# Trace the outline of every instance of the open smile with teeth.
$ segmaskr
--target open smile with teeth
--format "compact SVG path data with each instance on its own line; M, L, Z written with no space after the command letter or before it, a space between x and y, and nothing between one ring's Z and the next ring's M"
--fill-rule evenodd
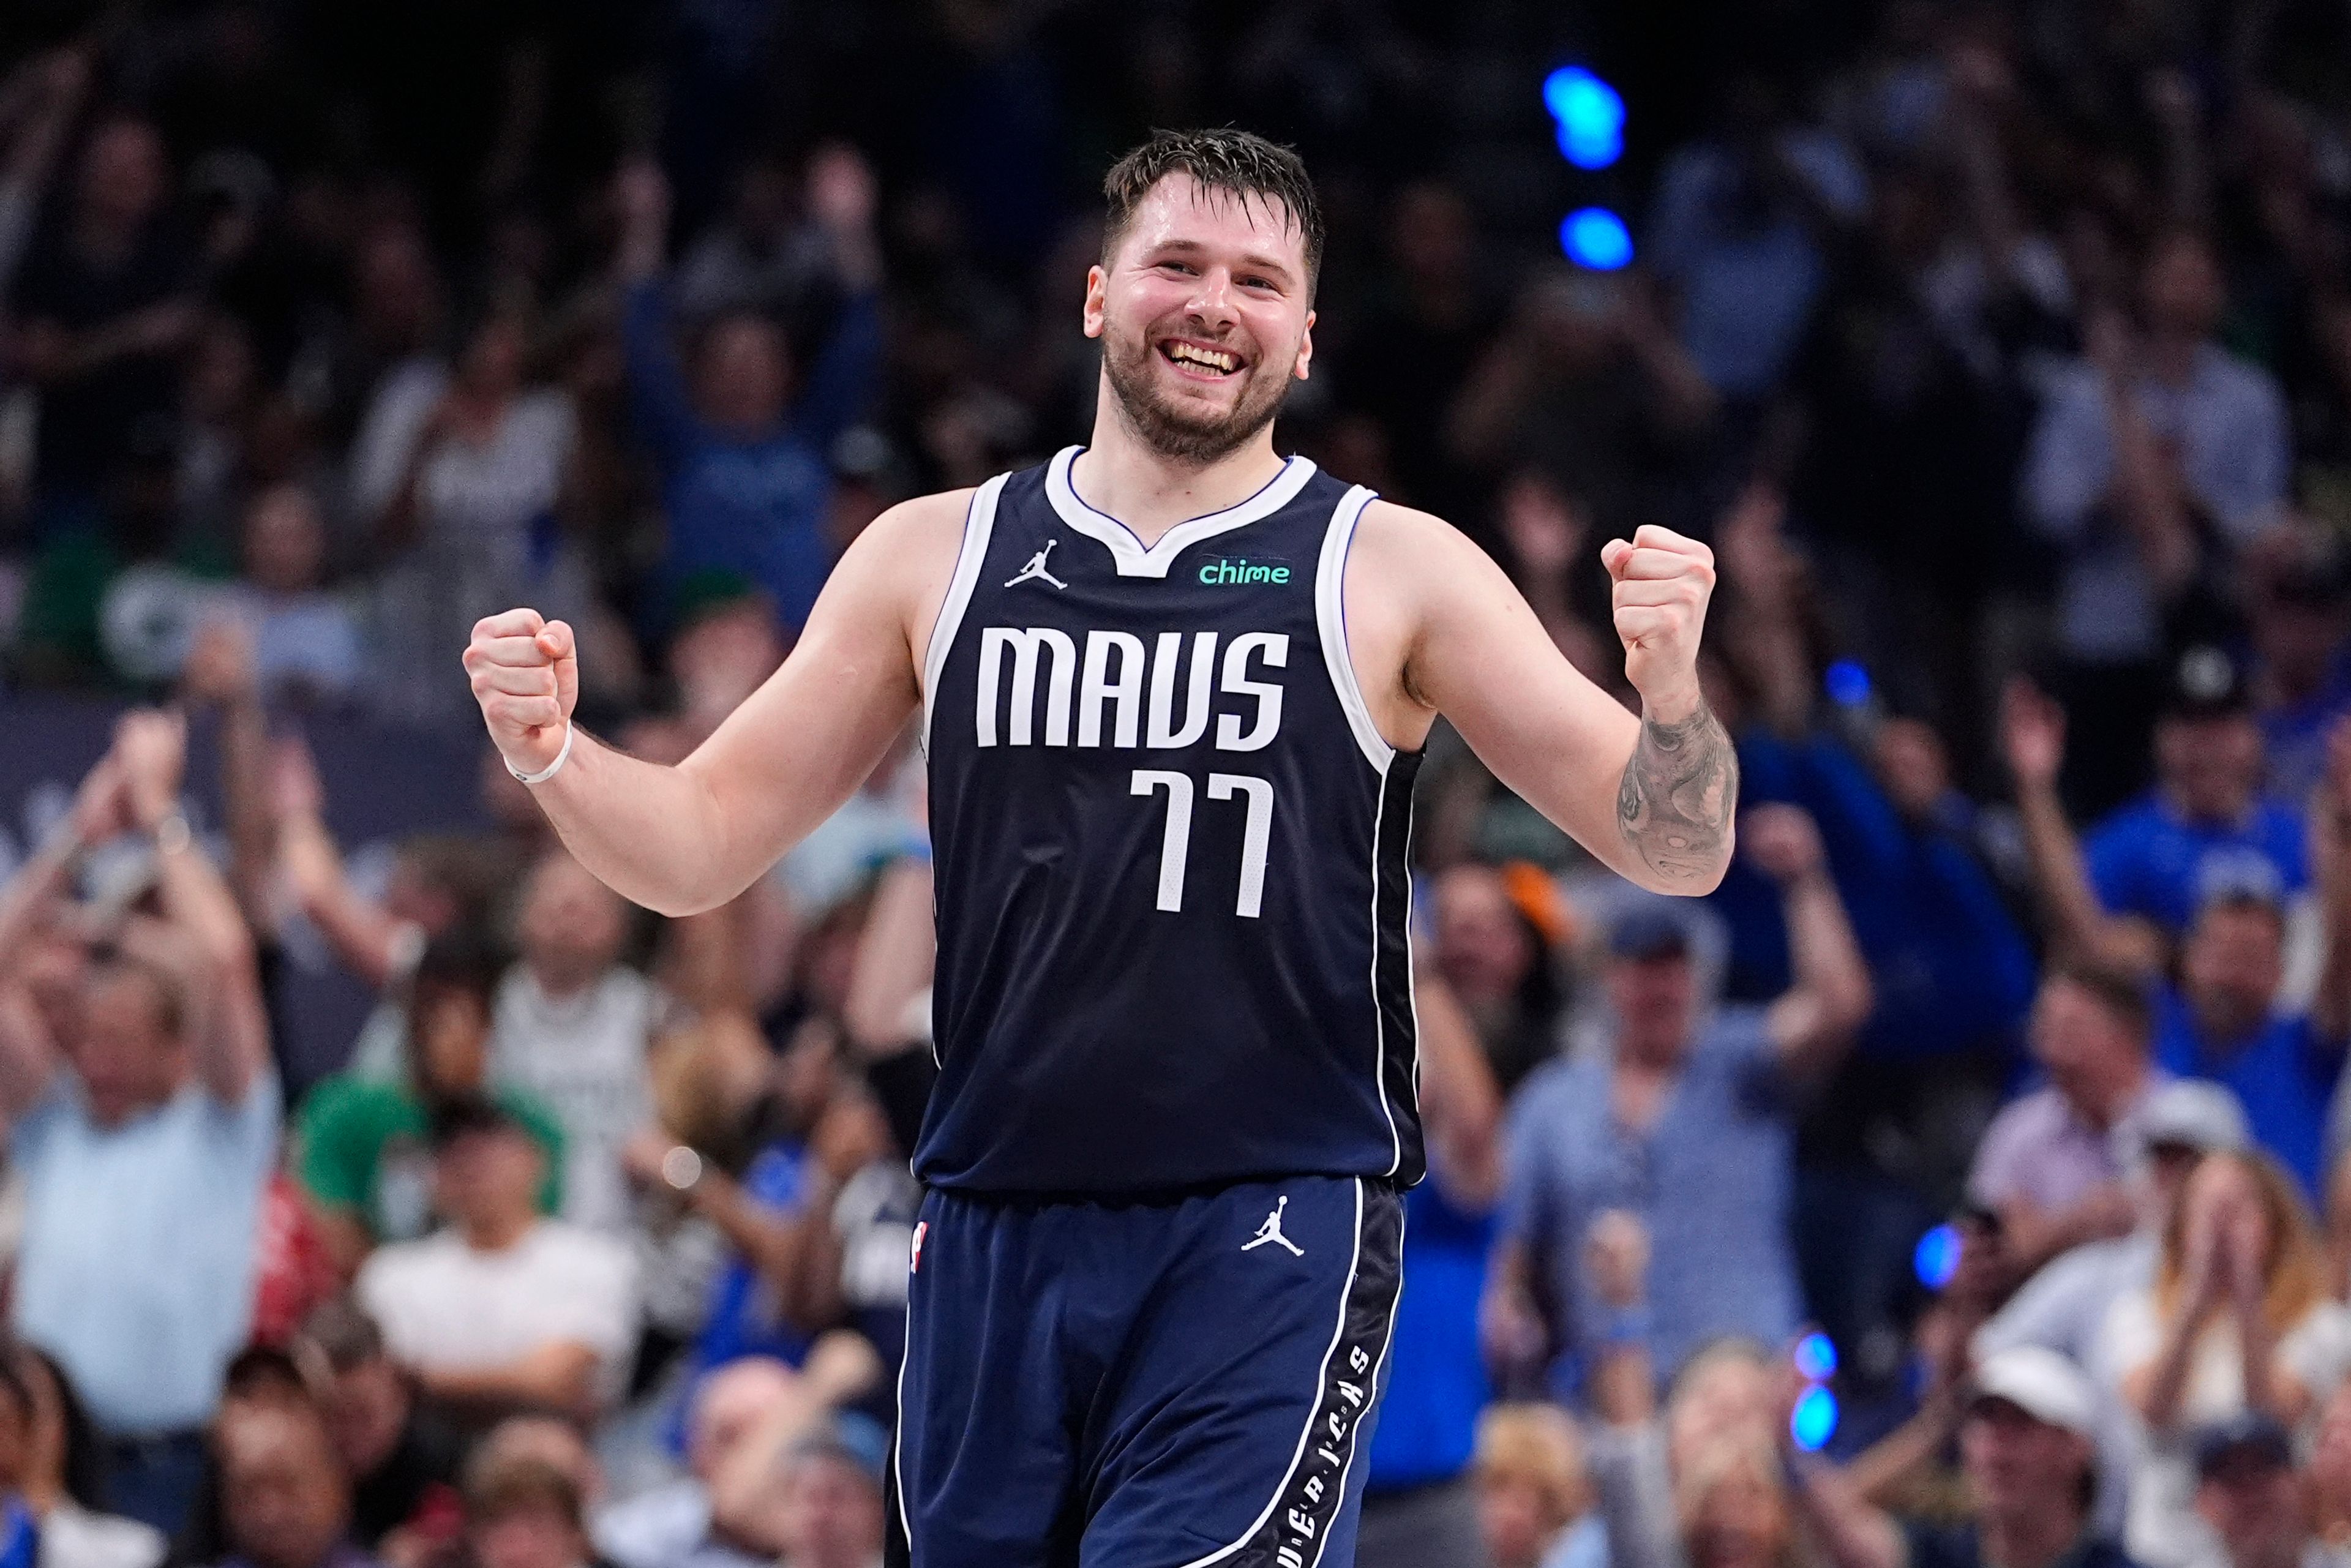
M1161 343L1161 353L1172 362L1184 370L1217 376L1230 375L1241 368L1241 360L1230 352L1183 340L1171 340Z

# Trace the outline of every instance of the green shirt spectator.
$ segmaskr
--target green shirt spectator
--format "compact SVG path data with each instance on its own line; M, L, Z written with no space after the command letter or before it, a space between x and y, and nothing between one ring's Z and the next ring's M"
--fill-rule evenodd
M432 1229L429 1106L409 1083L371 1081L345 1074L324 1081L308 1096L298 1120L298 1179L305 1191L325 1209L355 1217L376 1242L412 1239ZM547 1156L547 1173L537 1197L540 1213L554 1214L560 1206L563 1135L552 1114L525 1093L498 1091L492 1098L528 1131Z

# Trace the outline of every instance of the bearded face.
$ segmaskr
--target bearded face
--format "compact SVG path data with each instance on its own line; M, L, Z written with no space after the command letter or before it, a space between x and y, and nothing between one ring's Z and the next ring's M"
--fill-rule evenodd
M1090 278L1085 329L1102 340L1104 379L1122 422L1151 450L1177 462L1202 465L1253 440L1272 421L1293 379L1303 379L1311 356L1311 313L1301 234L1284 208L1260 199L1201 189L1186 175L1165 178L1138 204L1113 255Z

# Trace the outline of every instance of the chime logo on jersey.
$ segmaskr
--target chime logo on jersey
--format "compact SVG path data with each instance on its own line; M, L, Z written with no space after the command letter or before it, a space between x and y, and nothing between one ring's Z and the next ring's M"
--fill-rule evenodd
M1254 678L1258 673L1288 667L1290 638L1288 633L1249 632L1231 637L1219 651L1219 633L1161 632L1150 643L1130 632L1099 629L1085 632L1082 653L1073 634L1053 627L987 627L980 635L977 687L976 743L980 747L1029 746L1171 749L1192 747L1207 737L1213 718L1217 750L1248 752L1269 747L1279 733L1284 688L1279 682Z
M1220 559L1204 564L1198 570L1197 579L1204 585L1259 584L1286 585L1291 579L1291 570L1289 565L1280 562L1254 562L1244 559Z

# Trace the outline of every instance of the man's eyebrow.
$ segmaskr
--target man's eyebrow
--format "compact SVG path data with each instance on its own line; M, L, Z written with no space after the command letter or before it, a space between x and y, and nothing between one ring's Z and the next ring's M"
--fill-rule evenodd
M1292 273L1286 264L1275 258L1254 253L1244 253L1238 261L1241 269L1271 274L1286 283L1292 280ZM1168 238L1147 246L1145 254L1178 253L1195 256L1209 249L1203 242L1180 238Z

